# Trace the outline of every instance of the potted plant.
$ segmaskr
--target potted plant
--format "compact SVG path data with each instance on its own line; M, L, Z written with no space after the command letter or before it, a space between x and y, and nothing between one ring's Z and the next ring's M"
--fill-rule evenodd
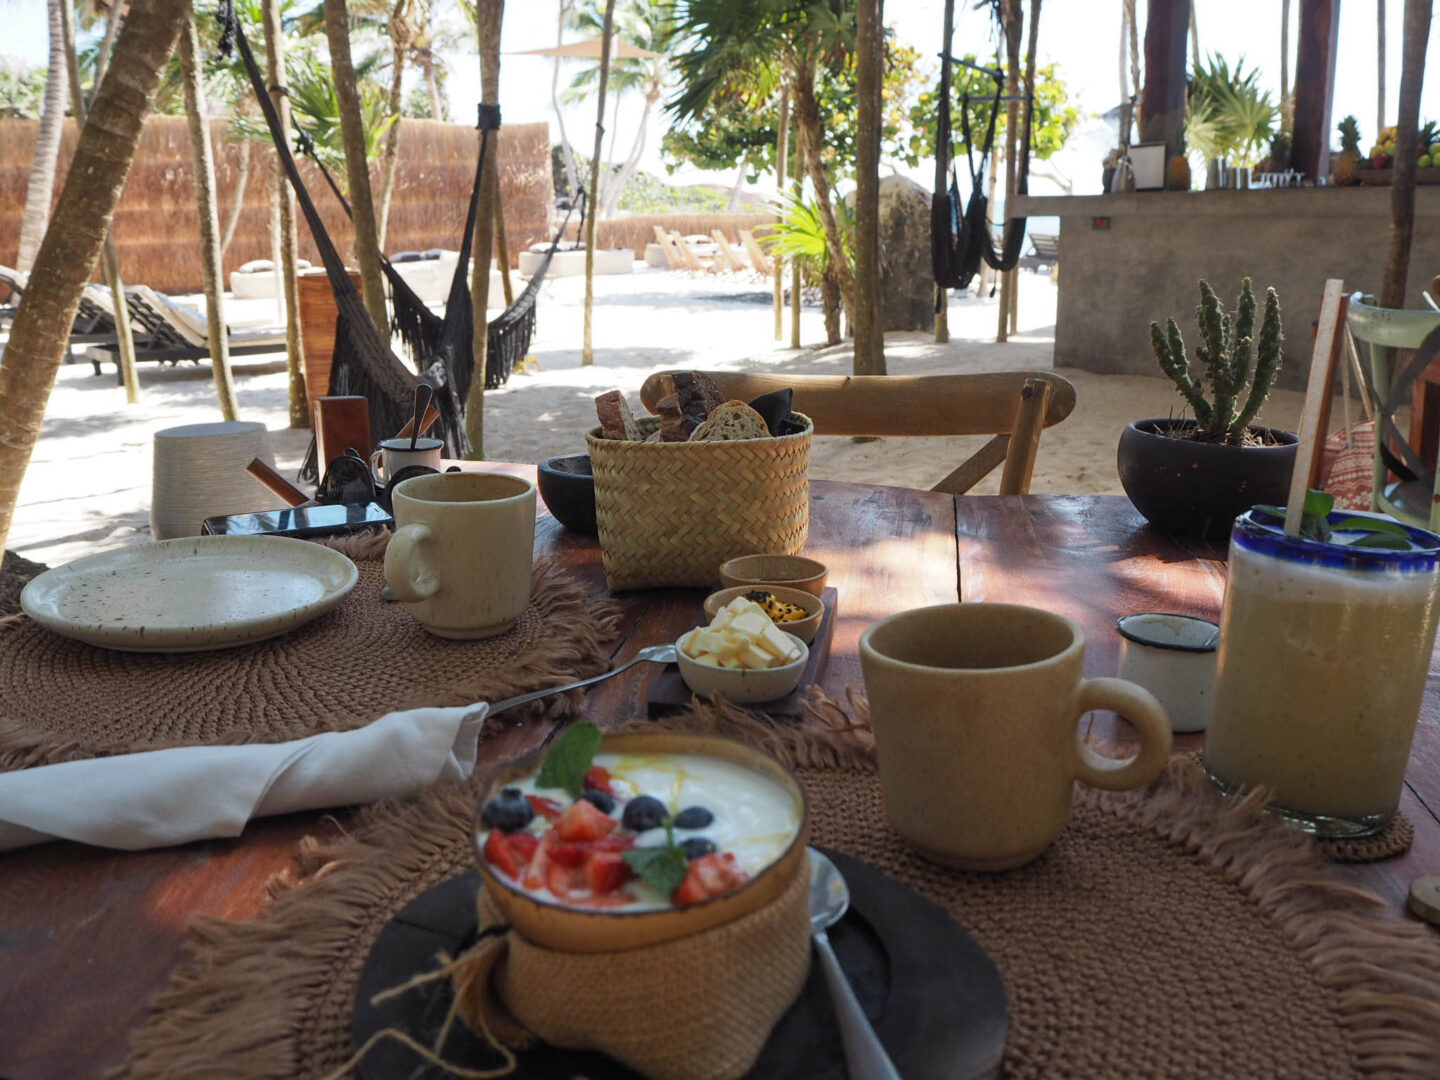
M1273 288L1268 289L1258 339L1255 335L1256 301L1249 278L1245 278L1234 316L1224 311L1212 287L1204 280L1199 282L1201 300L1196 314L1203 343L1196 351L1201 368L1193 374L1180 328L1171 317L1164 332L1152 322L1151 344L1162 371L1173 380L1195 418L1159 418L1133 421L1121 435L1116 459L1122 486L1136 508L1153 524L1174 534L1224 540L1236 515L1258 503L1285 503L1298 440L1294 434L1253 424L1281 365L1283 336L1278 298Z

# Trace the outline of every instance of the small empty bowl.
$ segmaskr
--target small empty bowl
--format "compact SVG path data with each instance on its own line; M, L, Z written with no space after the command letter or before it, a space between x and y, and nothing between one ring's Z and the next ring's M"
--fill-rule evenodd
M758 554L734 558L723 564L718 572L725 587L775 585L798 589L820 597L828 577L828 568L822 563L799 555Z
M808 613L803 619L775 624L784 631L798 638L808 645L813 642L825 610L823 601L813 594L797 589L783 586L761 585L742 585L720 590L710 595L704 602L704 609L707 616L713 619L720 609L736 598L757 589L769 592L778 600L801 607Z
M598 531L596 518L594 480L590 458L585 454L549 458L537 466L537 486L541 497L553 516L568 530L595 536Z
M784 666L761 669L725 668L688 657L684 647L697 627L682 635L676 642L678 667L684 681L694 693L707 697L713 693L719 693L735 704L753 704L773 701L787 696L798 686L809 658L809 650L805 642L790 634L802 652L799 658Z
M1151 691L1164 706L1173 730L1178 733L1201 732L1208 727L1216 671L1219 628L1214 622L1193 616L1167 613L1142 613L1120 617L1115 625L1122 638L1118 675Z

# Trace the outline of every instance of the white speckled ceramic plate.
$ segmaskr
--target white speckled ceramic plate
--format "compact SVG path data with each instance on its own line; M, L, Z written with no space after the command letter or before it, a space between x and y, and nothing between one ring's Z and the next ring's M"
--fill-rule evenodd
M47 571L33 579L21 593L21 607L31 618L56 633L105 648L139 652L180 652L210 650L250 643L288 632L330 610L354 587L359 574L352 560L332 549L305 541L275 536L208 536L175 539L96 554Z

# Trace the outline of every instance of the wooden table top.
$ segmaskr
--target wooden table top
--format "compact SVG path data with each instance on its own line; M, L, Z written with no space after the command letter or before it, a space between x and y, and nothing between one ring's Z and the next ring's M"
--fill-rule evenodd
M808 553L828 564L839 596L839 619L823 688L836 697L861 684L857 638L870 621L899 610L962 598L1030 604L1076 620L1087 636L1086 675L1114 675L1118 661L1117 616L1138 611L1172 611L1218 619L1225 578L1222 546L1178 540L1147 527L1123 496L956 497L915 490L815 481ZM349 817L343 812L296 814L252 823L242 837L149 852L120 853L60 842L0 857L0 1077L9 1080L97 1077L123 1059L127 1039L178 957L188 917L200 913L245 920L260 910L272 875L294 871L298 841L308 834L332 835ZM1440 866L1440 681L1434 664L1401 805L1417 827L1412 852L1381 864L1336 868L1338 872L1379 893L1393 912L1401 913L1410 881ZM672 640L690 625L704 591L671 589L619 594L625 622L612 657L623 661L645 645ZM542 508L536 534L536 554L552 556L600 591L605 585L596 541L564 531ZM597 686L585 700L586 715L607 726L644 713L646 671L639 670ZM1088 720L1092 740L1124 746L1125 726L1106 713ZM525 750L544 735L543 725L514 732L491 753ZM534 466L484 465L533 479ZM1177 738L1177 753L1199 746L1198 736Z

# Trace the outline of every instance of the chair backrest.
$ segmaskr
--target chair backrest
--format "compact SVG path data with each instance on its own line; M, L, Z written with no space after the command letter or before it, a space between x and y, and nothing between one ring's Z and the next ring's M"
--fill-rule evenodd
M712 230L711 235L720 249L721 254L730 271L736 273L744 273L747 268L742 260L737 255L719 228Z
M774 272L774 264L761 247L750 230L746 229L740 229L739 234L741 241L749 255L753 268L759 273L765 276L771 276Z
M1030 233L1029 238L1036 256L1045 259L1055 259L1058 255L1058 236L1051 234L1042 234Z
M686 268L683 258L676 249L668 233L659 224L653 227L654 234L665 256L670 269L677 270Z
M0 283L8 287L9 291L9 298L12 302L17 300L23 293L28 281L29 274L4 265L0 263Z
M206 335L199 333L173 310L178 306L147 286L134 286L126 289L126 303L131 320L144 328L150 339L149 344L156 348L207 348Z
M1050 371L908 376L792 376L773 374L711 371L705 372L728 398L748 401L766 392L793 387L795 409L811 418L819 435L884 436L935 436L990 435L994 436L978 451L931 489L961 495L1003 462L1001 494L1022 494L1028 491L1041 431L1065 419L1073 410L1076 398L1072 383ZM641 390L641 400L652 413L659 399L674 391L669 371L649 376Z

